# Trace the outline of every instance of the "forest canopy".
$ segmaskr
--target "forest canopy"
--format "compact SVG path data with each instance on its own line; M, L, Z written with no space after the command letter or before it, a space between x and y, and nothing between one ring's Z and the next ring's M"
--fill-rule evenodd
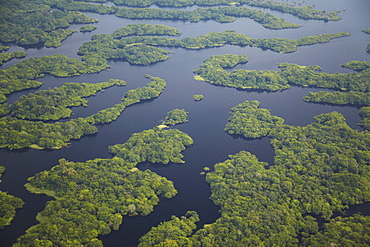
M30 178L26 187L30 192L46 194L56 199L48 202L44 210L38 214L37 218L40 223L28 229L25 234L18 238L18 242L14 246L22 246L59 245L63 246L74 245L102 246L102 242L97 239L98 235L109 234L112 230L118 230L124 215L148 215L159 202L159 196L166 198L172 198L177 192L172 182L149 170L142 171L135 167L140 162L146 161L160 163L176 162L183 163L181 151L193 143L191 137L177 129L165 130L155 128L134 134L125 144L117 144L109 148L110 152L117 155L111 159L96 159L83 162L73 162L63 159L59 160L59 164L49 170L41 172ZM196 222L198 217L195 213L189 212L189 220Z
M10 225L10 223L13 219L16 213L16 209L22 208L24 204L23 200L21 199L8 194L7 192L0 191L0 229L4 229L6 225ZM5 171L5 167L4 166L0 166L0 179Z
M169 236L159 230L171 226L174 232L180 232L181 225L176 223L177 219L162 223L158 228L154 228L141 238L141 245L145 246L154 243L170 243L174 246L179 246L184 243L189 246L249 246L253 245L266 246L327 246L329 242L339 246L349 244L353 246L370 244L367 233L370 228L368 224L369 217L360 215L344 218L331 218L334 212L343 211L350 205L359 204L369 201L370 174L367 168L370 160L370 137L368 132L359 132L350 128L341 114L334 112L316 116L314 123L303 127L283 125L283 119L273 116L258 107L258 102L246 101L233 109L232 114L241 120L228 127L236 132L240 129L246 129L244 135L250 138L255 131L251 127L255 121L268 124L274 118L278 119L279 124L270 124L265 126L267 133L256 137L267 135L272 138L271 144L275 150L274 164L260 163L255 156L245 151L229 156L229 159L215 165L213 171L207 173L207 179L212 191L211 198L215 204L221 206L221 217L191 234L182 234L180 238L176 236ZM318 220L330 219L329 223L324 224L324 228L319 228Z

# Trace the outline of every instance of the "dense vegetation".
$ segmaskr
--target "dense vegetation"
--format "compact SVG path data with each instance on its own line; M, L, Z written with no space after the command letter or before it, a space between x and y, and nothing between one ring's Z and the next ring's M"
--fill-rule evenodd
M117 119L126 107L142 100L158 97L166 85L166 82L162 79L147 75L147 78L152 80L147 86L131 90L125 93L121 103L117 104L111 108L103 110L84 119L83 118L73 119L66 122L46 123L39 121L31 121L18 119L10 117L4 117L0 118L0 131L2 134L0 137L0 148L19 149L27 147L38 149L59 149L68 145L71 139L79 139L83 136L93 134L97 132L97 128L91 125L111 122ZM75 95L81 95L84 93L91 93L100 87L105 87L115 85L122 85L125 83L120 80L112 80L107 82L98 84L91 84L90 89L87 89L85 84L67 84L67 86L58 90L61 93L69 92L69 89L79 89L73 97L78 97ZM43 96L34 101L34 96L30 96L29 100L39 103L43 102L46 103L45 108L49 107L53 109L52 105L53 99L58 99L63 104L70 104L68 97L61 98L55 97L47 98L43 91L35 96L42 94ZM59 117L66 108L60 108L56 107L54 115L41 115L44 119L54 116ZM0 113L9 111L13 108L6 104L2 104L0 108ZM20 108L16 108L18 113L22 110ZM51 90L47 92L55 93L55 91ZM27 96L20 101L27 100ZM31 111L30 116L33 116ZM36 107L36 109L43 107ZM81 102L84 103L83 99Z
M68 145L71 139L79 139L85 135L93 134L97 132L97 128L91 125L85 120L81 118L71 120L67 122L59 122L52 124L39 121L34 121L22 120L9 117L2 117L0 120L0 132L2 133L0 137L0 148L19 149L27 147L38 149L48 148L49 149L59 149Z
M363 71L369 68L370 68L370 62L364 61L351 61L341 65L342 67L350 69L356 71Z
M185 242L189 246L326 246L366 246L370 244L367 233L370 229L368 224L369 218L359 215L343 219L339 218L332 219L323 229L319 229L317 220L330 219L334 212L342 211L350 205L359 204L370 200L370 174L368 168L370 157L370 136L368 132L359 132L350 128L341 114L335 112L321 115L315 117L316 122L304 127L296 127L282 124L271 124L272 117L268 112L258 111L257 102L244 102L231 112L232 116L241 120L233 126L235 133L240 129L245 129L245 137L252 137L256 129L247 128L254 123L267 122L266 131L259 136L267 135L272 138L271 144L275 150L274 165L270 166L266 163L258 161L256 157L246 151L242 151L223 162L215 165L213 172L207 173L207 180L210 184L212 192L211 198L216 204L221 206L221 217L214 223L205 226L186 239L168 236L160 232L155 239L156 243L171 242L172 246ZM140 242L145 246L148 242ZM151 239L143 237L146 241Z
M314 87L331 88L335 89L362 92L366 93L370 91L370 86L369 82L370 70L366 69L359 73L338 73L332 74L315 72L321 69L319 66L303 66L287 63L278 64L281 71L267 71L245 70L236 70L232 72L225 71L223 68L232 67L237 64L247 62L247 58L244 56L225 54L226 55L214 56L205 60L199 68L193 71L198 75L194 79L203 80L215 84L222 85L244 89L260 89L274 91L289 88L289 85L298 85L306 87ZM348 67L349 65L343 65Z
M110 152L118 155L111 159L97 159L76 163L61 159L58 165L47 171L41 172L30 178L26 188L34 193L42 193L56 198L48 203L43 211L38 214L37 218L41 223L28 229L25 235L21 236L15 246L69 246L73 245L102 246L102 242L96 238L99 234L110 234L111 229L118 230L124 215L147 215L153 211L153 207L159 203L159 195L169 199L177 194L172 182L149 170L141 171L135 167L137 163L145 161L162 163L175 162L183 163L181 152L185 149L185 145L190 145L193 141L188 135L176 129L166 130L156 128L135 134L124 144L119 144L109 147ZM189 211L189 219L194 220L197 216Z
M158 25L160 24L154 25L153 25L141 23L139 24L129 24L126 26L116 30L112 33L113 38L118 39L124 37L131 36L136 35L134 36L151 35L160 35L175 36L179 36L181 33L178 29L174 28L164 25Z
M131 0L113 0L114 3L118 5L124 5L134 7L148 7L154 4L163 7L182 7L195 5L204 6L229 5L234 5L245 4L256 7L266 8L294 15L302 19L310 19L330 21L335 21L341 18L336 14L340 11L332 12L327 12L324 10L315 10L313 5L298 7L283 3L280 2L268 1L241 0L237 2L233 2L226 0L187 0L175 1L177 0L143 0L139 1ZM127 8L108 7L110 6L100 5L94 6L93 4L81 3L77 4L75 1L72 9L77 10L86 10L101 13L114 13L118 10ZM108 0L87 0L85 1L100 2L105 2ZM60 4L59 7L67 8L66 4ZM50 2L55 4L55 0Z
M365 32L363 33L370 34L370 29L365 29L361 31Z
M29 179L29 183L25 186L33 193L45 193L56 198L48 203L45 208L37 217L40 223L28 229L25 235L21 236L15 246L69 246L73 245L102 246L102 242L96 238L101 234L109 234L112 230L117 230L122 222L123 215L148 215L159 200L158 196L163 196L170 199L177 193L172 182L148 170L142 172L136 168L134 163L130 163L120 158L111 159L97 159L79 163L71 162L61 159L60 164L47 171L42 172Z
M274 127L283 125L284 121L281 117L271 116L271 115L269 110L259 108L260 103L257 101L246 101L242 103L231 109L230 117L226 126L225 129L229 134L238 134L243 135L248 138L259 138L269 136Z
M187 112L183 109L175 109L167 113L166 120L162 122L162 124L167 125L174 125L187 122L188 120L188 112Z
M110 108L104 109L93 115L86 118L86 120L92 124L100 124L112 122L118 118L122 112L126 107L139 102L142 100L145 100L157 97L161 94L164 89L166 85L166 81L162 79L157 77L153 77L149 75L146 75L146 78L151 79L151 82L144 87L139 88L131 90L125 93L122 99L121 103L119 103Z
M193 95L192 97L195 101L199 101L203 99L204 97L204 95Z
M199 216L196 212L192 211L188 211L185 215L180 218L172 216L170 221L165 222L161 223L158 227L154 227L146 234L141 238L138 247L153 246L153 247L168 246L192 246L191 243L187 237L191 235L196 228L196 224L195 223L199 221Z
M87 83L66 83L61 87L56 87L51 89L39 91L34 94L26 95L28 96L23 95L12 105L12 115L21 119L44 120L57 120L63 118L71 117L72 111L69 107L76 106L87 106L88 101L84 98L95 94L103 89L116 85L121 86L127 84L124 81L111 79L107 82L93 84Z
M233 6L225 7L199 8L191 11L177 10L165 10L153 8L137 8L111 7L98 4L94 4L79 2L49 0L49 4L53 7L64 10L74 10L94 12L102 14L114 14L118 17L130 19L160 19L181 20L185 21L198 22L202 20L213 20L222 23L233 22L235 17L248 17L268 28L272 29L295 28L300 27L300 25L294 24L287 22L282 18L276 17L268 13L266 13L260 10L256 10L243 7L237 7Z
M193 140L187 135L176 129L170 129L166 130L158 129L150 129L139 133L133 134L127 142L123 144L119 144L109 147L109 152L132 163L137 163L147 161L154 163L161 163L168 164L169 162L184 163L181 151L185 150L187 146L193 144Z
M321 77L324 80L318 83L323 84L328 84L329 86L342 91L328 92L323 91L314 93L310 93L303 98L307 102L326 103L340 105L367 106L360 110L360 115L362 118L360 125L370 131L370 116L367 112L370 105L370 63L366 61L352 61L341 65L343 67L357 71L360 73L341 74L337 73L332 75L325 75ZM335 84L332 83L335 79Z
M5 192L0 191L0 229L4 229L5 226L10 225L10 223L13 219L16 213L16 209L21 208L23 207L24 202L19 198L9 195ZM4 166L0 166L0 178L5 171L5 167Z
M56 47L61 45L60 42L73 33L76 30L64 30L74 23L93 23L98 21L89 17L77 11L64 11L56 10L50 11L50 6L48 6L46 1L31 0L31 1L12 0L10 1L0 1L0 42L14 42L20 45L37 45L41 44L47 47Z
M16 52L6 53L0 53L0 66L1 66L5 63L15 58L24 58L27 54L25 52L21 51L14 51Z
M303 100L310 102L323 103L327 103L339 105L343 105L366 106L370 106L370 94L369 92L363 93L365 92L356 92L352 91L346 92L331 92L322 91L318 92L314 92L316 93L311 92L305 96L304 96Z
M36 88L42 85L43 83L33 80L37 78L42 77L46 74L50 74L59 77L65 77L79 75L89 73L94 73L99 72L107 68L108 66L105 61L98 57L91 56L89 60L85 62L82 62L77 59L73 59L59 54L50 56L46 56L39 58L32 58L24 60L5 70L0 70L0 103L6 102L6 94L30 88Z
M110 59L117 59L128 62L132 64L146 65L168 59L169 52L154 46L173 47L180 47L188 49L200 49L223 46L227 44L243 46L251 46L258 47L262 49L269 49L273 51L282 53L295 52L298 46L310 45L318 43L328 42L332 39L346 36L350 33L341 33L325 34L314 36L310 36L295 40L279 38L263 39L252 39L243 34L239 34L233 31L212 32L202 36L196 37L190 37L179 39L155 36L139 36L117 39L113 37L122 36L121 31L116 34L111 35L107 34L93 35L92 40L83 44L79 49L78 54L87 62L97 58L100 61L106 61ZM158 27L154 25L152 34L163 34L163 27ZM126 30L127 26L117 30L125 30L126 34L130 32ZM135 30L138 26L131 27L127 30Z
M96 28L97 30L97 27L93 25L84 25L86 26L82 26L80 29L80 32L90 32L95 30Z
M343 246L365 246L369 245L370 241L370 229L369 225L370 221L370 217L357 214L349 217L338 217L330 220L330 222L324 224L324 231L316 234L305 240L304 244L307 246L326 246L335 239L335 243L339 243Z

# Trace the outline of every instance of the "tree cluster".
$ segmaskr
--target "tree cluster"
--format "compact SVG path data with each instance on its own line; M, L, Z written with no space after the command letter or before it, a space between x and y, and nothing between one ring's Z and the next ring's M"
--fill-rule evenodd
M74 30L64 30L74 23L93 23L99 21L77 11L67 11L55 10L51 11L47 1L30 0L26 2L18 0L13 0L9 1L2 1L0 4L0 42L16 42L18 45L29 46L41 44L47 47L56 47L61 45L60 42L76 31Z
M152 233L159 231L154 228L141 241L142 246L146 246L150 243L170 243L174 246L181 246L182 242L189 246L327 246L331 244L338 246L366 246L370 244L368 234L370 228L368 224L369 217L358 215L352 217L331 219L321 230L317 221L331 218L334 212L342 211L350 205L359 204L370 200L370 174L367 167L370 160L370 137L368 132L359 132L350 128L341 114L334 112L314 117L316 122L304 127L296 127L282 124L265 126L270 129L267 134L272 138L271 143L275 151L274 166L260 161L253 155L245 151L232 155L229 159L214 166L214 171L207 173L207 182L210 183L212 193L211 198L217 205L221 206L221 217L214 223L205 226L188 237L172 238L160 232L155 238ZM263 114L250 105L259 105L255 102L245 102L246 121L234 126L234 130L250 126L248 119L256 119L260 122L270 123L269 113ZM170 221L161 225L173 226ZM175 233L181 229L172 229ZM250 128L250 134L255 131ZM250 136L247 130L245 136Z
M1 66L5 63L15 58L24 58L27 54L25 52L21 51L14 51L16 52L6 53L0 53L0 66Z
M166 120L162 122L162 124L167 125L174 125L187 122L188 120L188 112L187 112L183 109L175 109L167 113Z
M115 85L120 86L126 85L126 82L119 80L110 79L109 81L95 84L85 83L66 83L61 87L56 87L51 89L39 91L33 94L25 95L21 96L12 106L12 115L20 119L41 120L58 120L58 119L70 117L72 113L70 107L77 106L87 106L88 101L83 98L91 96L102 90Z
M110 108L102 110L97 113L90 116L85 119L92 124L102 124L111 122L117 119L126 107L134 104L140 102L140 101L157 97L161 94L164 89L166 85L166 81L162 79L157 77L153 77L149 75L145 76L152 81L144 87L139 88L131 90L125 93L122 99L121 103L119 103Z
M30 121L17 119L9 117L2 117L0 120L0 129L1 133L0 140L0 148L19 149L27 147L38 149L59 149L68 145L68 142L72 139L79 139L85 135L93 134L97 132L97 128L91 125L85 120L81 118L72 120L65 122L59 122L52 124L39 121Z
M178 29L174 28L164 25L158 25L160 24L154 25L153 25L141 23L139 24L129 24L126 26L116 30L112 33L113 38L118 39L124 37L131 36L136 35L134 36L153 35L158 35L175 36L179 36L181 33Z
M339 11L332 12L328 12L324 10L315 10L313 5L299 7L280 2L270 1L239 0L238 2L231 2L228 0L183 0L179 1L175 0L139 0L141 1L133 0L114 0L111 1L117 5L123 5L133 7L141 7L139 8L149 7L154 4L161 7L183 7L196 5L203 6L232 5L236 5L245 4L250 6L264 8L294 15L302 19L309 19L329 21L333 21L340 20L340 17L337 15ZM123 8L114 7L108 8L104 5L99 5L95 7L91 4L84 3L78 4L74 2L73 10L84 10L95 11L99 13L114 13L118 10ZM106 2L109 0L84 0L88 2ZM67 8L65 4L58 5ZM49 1L51 3L57 0Z
M172 198L177 192L172 182L148 170L142 171L135 167L140 162L146 161L153 162L168 163L169 161L183 163L181 153L187 145L191 145L193 141L188 135L176 129L164 130L156 128L134 134L125 144L119 144L109 147L110 152L117 155L111 159L96 159L83 162L71 162L64 159L59 160L59 165L55 166L50 170L41 172L30 178L26 187L30 192L46 194L56 199L48 202L44 210L38 214L37 218L40 223L28 229L25 234L18 238L18 242L13 246L69 246L73 245L102 246L102 242L97 239L98 235L109 234L112 230L118 230L124 215L147 215L153 211L153 207L158 204L160 195L166 198ZM193 228L194 222L199 221L196 212L187 212L188 221L184 221L184 226L189 224Z
M0 229L4 229L5 226L10 225L10 223L13 219L16 213L16 209L21 208L23 207L24 203L21 199L8 194L9 193L0 191ZM5 167L4 166L0 166L0 178L5 171Z
M94 57L86 62L82 62L77 59L72 59L60 54L54 54L56 55L46 56L39 58L32 58L24 60L5 70L0 70L0 103L5 102L6 100L6 94L31 88L36 88L42 85L43 83L33 80L37 78L42 77L46 74L50 74L59 77L65 77L98 72L107 68L106 60L103 60L98 57Z
M91 32L95 30L96 28L97 30L97 27L93 25L84 25L86 26L82 26L80 29L80 32Z

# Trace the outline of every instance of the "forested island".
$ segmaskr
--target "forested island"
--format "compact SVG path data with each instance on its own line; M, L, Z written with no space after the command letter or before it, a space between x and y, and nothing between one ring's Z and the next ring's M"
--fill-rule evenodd
M0 206L1 204L0 211L0 229L4 229L5 226L10 225L10 224L14 217L16 213L16 209L22 208L24 204L23 200L21 199L8 194L9 193L5 192L0 191ZM4 166L0 166L0 179L5 171L5 167Z
M17 118L35 120L58 120L62 118L69 118L72 114L71 106L87 106L88 102L85 98L93 95L102 90L115 85L118 86L122 86L127 85L125 81L111 79L110 81L95 84L83 83L65 83L62 87L39 91L34 94L29 94L29 95L20 97L11 107L11 114Z
M40 223L28 229L25 234L20 237L14 246L50 246L59 245L64 246L73 245L102 246L101 240L97 239L98 235L109 234L112 230L118 230L124 215L147 215L153 211L153 207L159 203L159 195L168 198L175 196L177 192L172 182L148 170L142 171L135 167L140 162L146 161L166 164L170 162L183 163L181 151L193 143L192 137L176 129L163 130L157 127L135 134L125 143L109 147L109 152L116 155L111 159L96 159L83 162L73 162L63 159L59 160L59 165L55 166L50 170L41 172L30 178L26 187L30 192L46 194L56 199L48 202L44 210L38 214L37 219Z
M2 1L0 4L1 9L0 20L0 42L14 42L19 45L26 46L37 45L41 44L47 47L57 47L61 45L61 41L65 39L77 30L64 29L75 23L94 23L98 21L87 16L77 11L64 11L56 10L50 11L50 5L45 1L34 0L25 2L18 0L13 0L11 1Z
M181 214L170 216L161 215L151 222L167 220L154 227L137 241L140 246L370 246L370 216L344 213L350 206L370 202L370 175L368 167L370 163L370 63L366 61L350 61L340 65L352 71L348 73L332 73L320 72L321 66L301 65L279 61L277 70L261 70L231 69L238 65L248 63L249 59L246 55L225 54L232 46L256 48L273 51L273 55L286 56L288 62L297 57L278 54L293 53L300 47L329 42L338 38L345 41L350 34L345 28L334 28L336 33L305 29L278 16L282 13L292 15L293 19L315 20L320 23L340 20L339 11L316 10L314 5L300 6L303 2L239 0L235 2L223 0L11 0L0 2L0 66L5 65L0 71L0 145L5 157L33 152L58 161L57 165L43 163L32 172L25 187L30 193L43 194L52 197L36 218L39 223L18 234L17 242L12 246L103 246L104 239L99 237L120 229L124 217L149 215L162 198L171 199L177 194L176 181L170 181L162 170L170 166L182 172L180 176L188 176L190 170L179 170L191 166L195 156L184 157L183 151L194 144L192 137L172 126L182 124L179 128L187 129L192 123L187 124L189 114L222 112L209 85L201 84L199 88L185 88L179 71L188 68L181 63L191 61L194 66L187 72L192 83L191 73L194 68L195 79L217 85L241 89L241 94L249 91L278 92L294 86L305 88L316 87L328 91L310 92L302 98L309 103L353 106L358 108L361 117L360 130L349 128L342 113L334 112L316 115L312 124L304 126L287 125L282 117L272 115L270 110L261 108L258 101L244 101L232 108L227 122L227 111L208 121L221 122L220 134L231 139L243 136L242 143L269 137L274 155L273 162L262 162L244 146L227 147L227 154L217 153L217 164L206 164L208 155L214 155L217 145L225 145L215 132L209 131L209 125L193 127L209 138L191 148L207 148L209 153L201 155L196 162L204 166L193 169L202 182L206 179L211 191L211 199L220 211L218 218L203 224L201 212L194 211L192 202ZM118 62L128 62L118 69L123 78L141 76L168 59L179 51L197 54L191 60L184 56L182 61L153 72L161 77L145 75L150 81L147 85L128 90L117 98L114 105L85 117L73 116L72 107L88 107L88 98L110 87L126 86L126 81L110 77L109 65L117 71ZM179 79L177 93L169 84L161 107L167 104L186 102L186 109L173 109L165 115L152 117L144 110L140 119L133 113L128 125L118 119L126 108L135 104L142 110L140 102L159 97L165 90L167 77ZM74 161L63 158L72 149L57 151L70 146L70 142L91 134L91 141L98 140L96 132L105 133L109 125L101 126L116 121L117 128L111 130L118 136L130 133L119 143L104 148L106 156L98 156L86 141L87 159L81 157L82 148L73 151L78 158ZM205 28L197 30L199 36L189 36L189 32L200 21L203 26L208 21L220 27L231 24L238 18L248 18L258 23L257 27L275 34L265 33L254 39L232 30L209 31ZM21 199L0 190L0 230L11 223L17 210L25 204ZM12 93L40 87L44 83L37 80L45 76L68 77L72 81L56 87L36 91L11 100L6 98ZM62 41L72 35L83 44L78 49L79 60L58 53L63 50ZM105 34L95 14L110 15L123 23L105 21L118 26ZM74 83L74 77L93 73L105 79ZM154 122L153 128L130 132L133 128L129 124L140 126L147 118ZM165 25L140 23L139 19L151 23L173 21L179 29ZM204 55L204 49L217 48L221 55ZM186 177L186 187L199 185L194 177ZM47 56L35 57L35 49L42 49ZM18 63L5 68L6 63L14 59L23 59ZM284 36L289 28L291 32L303 30L299 35ZM3 159L9 167L18 159ZM157 164L147 169L140 165L146 162ZM225 100L240 99L225 93ZM158 175L154 169L165 163ZM370 34L370 29L363 29L361 35ZM0 178L6 167L0 166ZM136 68L128 72L125 66ZM187 189L177 187L182 194ZM191 190L191 200L197 199ZM370 43L365 51L370 53ZM292 40L284 37L299 37ZM166 47L176 51L165 51ZM13 172L23 172L14 168Z
M0 137L0 148L19 149L27 147L37 149L58 149L68 146L71 139L79 139L84 136L94 134L98 131L94 125L112 122L117 119L126 107L146 99L157 98L167 84L163 79L147 75L147 78L152 80L147 86L131 90L126 92L121 102L110 108L102 110L86 118L73 119L66 122L47 123L40 121L30 121L7 116L0 118L0 129L2 134ZM57 94L52 94L48 97L41 92L38 100L33 100L34 96L30 95L27 99L33 102L46 102L50 101L47 105L34 108L37 113L41 113L40 117L44 119L51 119L55 116L56 118L61 117L63 112L71 113L61 102L58 108L53 107L50 102L56 100L66 100L64 104L68 104L68 97L59 98ZM87 87L94 88L93 93L97 88L115 85L122 85L126 83L119 80L111 80L111 81L99 84L93 84ZM68 84L61 88L61 94L69 86L73 88L78 89L79 93L84 93L83 84L77 86L72 84ZM31 111L27 112L21 112L21 107L17 109L17 104L14 105L15 113L23 113L36 118L36 114ZM49 108L48 114L44 114L43 109ZM6 105L8 111L12 111L12 106ZM27 100L26 96L19 101ZM78 97L71 94L69 95L73 97ZM89 92L85 89L85 93Z
M316 122L304 127L285 125L283 119L272 115L265 109L260 109L258 101L246 101L232 109L226 130L232 134L241 134L249 138L271 137L271 144L275 150L274 165L261 162L253 155L245 151L230 156L228 160L215 165L212 172L207 173L207 181L211 187L213 201L221 207L221 216L215 223L209 224L194 232L194 224L185 217L181 220L175 217L170 221L162 223L159 227L155 227L140 239L140 246L218 246L248 246L252 245L263 246L326 246L329 242L339 246L354 246L370 244L368 237L369 229L367 224L370 220L369 216L356 215L344 218L340 217L333 218L320 229L318 220L330 219L334 212L343 211L350 205L359 204L370 200L370 174L367 168L370 158L369 132L359 132L350 128L341 114L334 112L314 117ZM172 235L167 234L167 229L179 233Z
M298 7L279 2L269 1L263 1L243 0L236 2L232 2L224 0L214 0L210 1L200 0L188 0L184 1L164 0L144 1L122 0L114 0L113 2L118 5L124 5L132 7L148 7L154 4L163 7L183 7L195 5L204 6L231 5L247 4L249 6L265 8L291 14L303 19L309 19L329 21L337 21L341 18L337 15L339 11L331 12L327 12L324 10L315 10L313 5ZM105 5L100 5L88 3L73 2L51 0L47 2L52 6L55 6L62 9L86 11L90 11L105 14L113 14L121 10L126 10L129 8L118 7L114 6L112 7ZM91 1L85 1L88 2L107 2L107 0ZM151 13L149 8L146 8L147 13ZM197 18L201 18L198 15Z
M147 24L144 29L142 24L137 24L121 28L113 32L113 34L107 34L93 35L92 40L83 44L79 49L78 53L84 61L89 61L99 57L99 61L113 59L126 61L132 64L146 65L157 62L167 60L169 52L157 47L157 46L166 47L179 47L187 49L202 49L216 47L220 47L228 44L232 45L257 47L263 49L268 49L275 52L284 53L295 52L299 46L311 45L315 44L328 42L333 39L351 35L346 32L309 36L294 40L284 38L256 39L250 38L245 35L237 33L231 30L219 32L212 32L202 36L196 37L190 37L178 39L156 36L151 35L178 35L179 31L166 26L169 31L167 33L163 31L163 25L151 25L152 31L146 33ZM123 38L132 33L136 34L135 29L143 29L142 33L138 36Z

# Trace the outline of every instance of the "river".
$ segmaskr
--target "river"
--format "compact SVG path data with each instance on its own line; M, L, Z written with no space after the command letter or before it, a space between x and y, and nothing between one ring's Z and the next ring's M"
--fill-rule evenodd
M132 66L125 62L109 61L111 68L101 73L67 78L57 78L49 76L39 79L45 83L40 89L61 85L66 82L86 82L93 83L106 81L111 78L126 80L128 86L120 88L111 88L90 98L90 105L85 108L73 108L74 112L73 118L84 117L119 102L125 91L142 86L149 82L143 75L148 74L165 79L168 85L162 94L156 99L129 106L116 121L109 124L98 126L99 132L95 135L84 137L80 140L72 141L70 147L61 150L45 151L25 149L21 150L0 150L1 164L7 168L0 185L0 189L23 199L26 203L23 209L17 211L17 215L11 225L0 231L0 246L11 246L24 231L36 223L35 216L51 198L45 196L31 194L23 187L28 178L39 172L55 166L61 157L73 161L82 161L98 158L108 158L112 157L108 152L108 146L124 142L134 133L159 125L169 111L176 108L185 109L189 114L189 122L174 127L188 134L194 139L194 145L183 152L185 164L156 165L145 163L139 165L140 170L149 169L173 181L179 193L172 199L161 199L159 204L149 216L125 217L119 230L105 236L100 236L105 246L136 246L139 238L152 227L174 215L179 216L183 215L189 210L197 211L201 219L198 226L214 222L219 216L219 208L209 199L210 190L204 176L199 175L203 167L213 165L242 150L246 150L256 155L260 160L273 164L273 151L268 138L251 140L229 135L223 130L227 122L229 109L246 100L257 100L261 102L261 107L270 109L272 114L284 118L287 124L304 126L312 122L315 115L335 111L342 113L351 127L361 130L357 125L360 120L357 107L323 105L303 102L302 97L310 91L321 91L318 89L294 87L281 92L251 92L216 86L203 82L194 80L192 71L200 65L203 60L213 55L230 54L246 55L250 58L247 64L239 65L234 69L278 70L276 63L287 62L303 65L320 65L323 72L333 73L338 72L344 73L351 72L339 65L352 60L370 61L370 55L364 50L370 41L370 36L360 31L370 27L370 2L366 0L347 1L343 0L307 0L305 4L316 4L317 9L325 9L329 11L344 10L339 15L344 19L334 22L301 20L291 15L265 10L286 20L304 26L298 29L270 30L247 18L238 18L232 23L222 24L211 21L203 21L196 23L179 21L145 20L128 20L109 15L87 14L91 17L99 19L98 28L91 33L75 33L62 42L62 46L57 48L26 49L12 45L10 51L23 50L27 52L27 58L44 56L60 53L76 59L79 46L90 39L93 34L108 33L126 25L135 23L162 24L177 28L182 32L181 38L203 35L212 31L234 30L253 38L284 37L294 39L310 35L339 32L350 32L351 36L333 40L328 43L299 47L296 53L280 54L251 47L227 46L202 50L166 49L173 52L168 60L148 66ZM7 102L12 103L21 95L39 90L34 89L11 94ZM191 98L195 94L204 94L204 100L196 102ZM2 68L10 66L20 60L13 60L5 64ZM72 25L70 29L77 29L82 25Z

